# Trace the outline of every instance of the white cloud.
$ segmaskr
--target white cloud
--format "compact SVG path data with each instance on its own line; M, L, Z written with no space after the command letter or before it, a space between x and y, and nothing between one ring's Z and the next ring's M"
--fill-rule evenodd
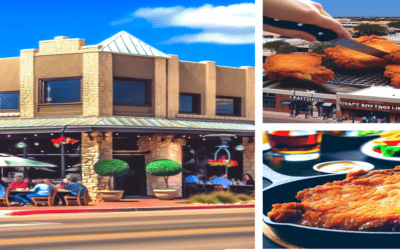
M192 7L188 8L182 6L170 7L166 8L162 7L154 8L141 8L134 12L131 18L127 18L119 21L113 22L112 25L116 25L133 21L134 18L143 18L151 22L154 28L171 27L177 27L190 28L203 31L195 34L185 34L171 38L165 43L207 43L230 44L249 44L254 43L255 4L251 3L243 3L226 6L215 6L208 4L195 8Z

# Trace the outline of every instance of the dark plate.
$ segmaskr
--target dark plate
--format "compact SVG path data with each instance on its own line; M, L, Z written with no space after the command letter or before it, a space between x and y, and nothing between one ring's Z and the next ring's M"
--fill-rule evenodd
M281 223L273 222L270 218L265 215L272 209L272 205L277 203L298 202L295 198L296 194L303 189L325 184L325 183L344 179L346 174L334 174L322 176L310 177L302 179L297 178L295 179L289 178L284 183L274 184L263 190L263 206L264 222L269 225L276 234L283 240L294 245L307 248L400 248L400 232L367 232L325 229L302 226L296 224L286 223ZM264 177L268 178L265 174L264 170Z

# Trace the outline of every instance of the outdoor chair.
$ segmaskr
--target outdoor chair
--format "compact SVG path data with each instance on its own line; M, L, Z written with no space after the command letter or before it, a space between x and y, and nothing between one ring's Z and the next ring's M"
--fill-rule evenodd
M3 205L10 206L9 200L8 198L10 191L10 190L11 189L7 188L5 193L5 197L0 198L0 205Z
M31 199L34 203L35 206L38 206L39 203L42 204L50 206L54 206L54 200L57 194L57 189L53 189L55 190L51 190L51 191L47 197L31 197Z
M84 205L88 205L88 195L89 197L88 191L86 188L83 196L81 196L81 189L79 189L78 196L64 196L64 199L66 203L66 206L75 205L81 206Z
M221 191L224 191L223 186L220 184L213 184L214 191L219 191L217 192Z

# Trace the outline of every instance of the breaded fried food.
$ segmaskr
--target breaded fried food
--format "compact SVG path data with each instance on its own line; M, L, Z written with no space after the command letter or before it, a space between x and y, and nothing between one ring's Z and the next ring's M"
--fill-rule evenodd
M299 191L296 197L302 203L294 203L274 204L272 211L267 214L273 221L282 222L294 223L302 225L321 228L362 231L386 231L384 232L400 231L400 165L393 169L381 170L366 172L363 170L349 173L346 179Z
M384 76L388 78L391 78L391 85L397 88L400 88L400 65L392 64L391 65L387 65L385 68Z
M321 66L322 60L326 58L326 56L313 53L299 53L297 54L277 54L267 57L264 64L264 68L265 72L268 76L268 79L275 80L281 80L287 77L292 77L300 79L305 79L313 81L317 83L324 83L329 80L333 80L333 76L334 72L331 70Z
M396 64L400 64L400 52L396 52L392 53L386 56L384 56L385 59L389 60L394 63Z
M389 62L388 60L372 56L359 52L339 46L334 47L336 48L329 48L325 49L325 54L336 63L339 67L358 70L382 67L386 66ZM383 37L373 36L364 36L353 40L371 47L390 53L394 53L400 50L400 46L399 46Z

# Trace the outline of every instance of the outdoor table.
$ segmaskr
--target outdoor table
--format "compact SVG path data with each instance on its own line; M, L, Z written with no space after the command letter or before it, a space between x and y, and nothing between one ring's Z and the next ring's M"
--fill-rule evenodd
M10 193L36 193L32 190L20 190L10 189Z
M230 185L230 191L234 193L245 193L250 191L254 191L254 186L252 185Z
M324 133L322 142L320 159L301 162L275 162L270 159L272 152L270 149L263 152L263 163L268 167L281 174L291 176L305 176L326 175L312 169L314 165L323 162L343 160L357 161L361 161L373 164L375 168L372 170L387 169L393 169L395 166L400 165L400 162L389 161L372 158L362 153L360 149L363 144L374 139L379 138L379 136L374 136L354 138L347 138L337 137L325 134ZM263 234L263 248L285 248L272 241ZM276 183L280 179L268 179L268 176L264 175L263 178L263 189L272 184L271 181Z

